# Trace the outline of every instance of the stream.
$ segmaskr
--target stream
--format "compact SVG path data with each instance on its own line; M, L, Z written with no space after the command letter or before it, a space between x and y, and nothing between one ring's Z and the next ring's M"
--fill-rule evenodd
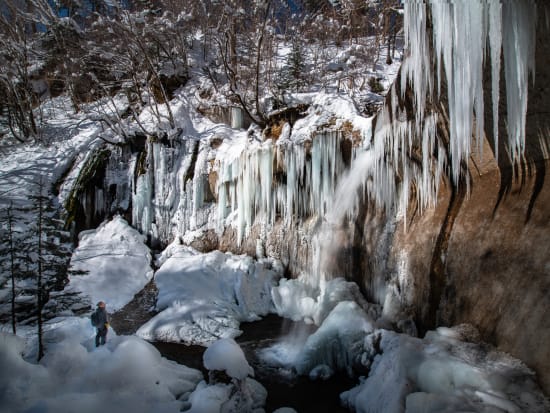
M357 379L348 377L345 373L337 373L327 380L313 381L304 376L298 376L287 369L278 368L268 365L260 359L258 352L273 345L295 331L305 335L313 333L317 327L300 322L296 322L271 314L258 321L241 323L240 329L244 332L236 338L255 374L255 379L265 387L268 393L265 410L269 413L281 407L292 407L299 413L343 413L349 411L340 405L339 394L357 385ZM133 300L120 310L111 315L111 324L118 335L133 335L139 327L155 315L154 307L157 291L154 282L150 282ZM200 371L207 377L207 372L203 366L202 357L205 347L163 342L152 342L164 357Z

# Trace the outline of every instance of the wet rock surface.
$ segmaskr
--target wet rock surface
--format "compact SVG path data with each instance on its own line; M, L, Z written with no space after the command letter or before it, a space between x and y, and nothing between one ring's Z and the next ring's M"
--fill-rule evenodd
M157 314L155 307L156 300L158 293L154 280L151 280L144 289L135 295L132 301L118 311L110 315L111 319L111 325L118 335L130 335L135 333L141 325L148 321Z

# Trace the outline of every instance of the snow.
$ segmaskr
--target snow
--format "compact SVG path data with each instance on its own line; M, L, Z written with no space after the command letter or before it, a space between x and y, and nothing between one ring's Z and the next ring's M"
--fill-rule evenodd
M261 384L250 377L254 375L254 371L248 363L241 348L233 339L223 338L212 343L203 354L203 364L210 372L210 379L208 384L204 381L200 382L196 389L189 397L191 408L187 411L192 413L243 412L264 412L263 408L267 397L267 391ZM230 379L229 384L218 379L215 372L225 372Z
M70 270L85 272L81 275L73 275L70 279L70 285L65 289L69 292L79 292L94 306L99 301L105 301L109 313L120 309L132 299L153 277L153 270L151 266L151 255L149 249L145 244L145 238L134 229L120 216L116 216L110 221L106 221L95 230L81 232L78 246L74 252L71 259Z
M357 302L339 300L327 316L321 320L319 328L311 335L295 330L287 337L260 352L259 356L264 363L290 373L309 376L311 380L326 379L338 371L347 372L350 376L368 373L357 386L341 394L342 405L360 413L389 412L418 412L465 411L485 412L494 411L518 412L523 411L546 413L550 407L550 402L538 389L534 373L518 360L479 341L479 333L472 326L462 325L451 328L442 327L427 333L424 339L417 338L380 328L387 322L374 310L365 311ZM288 296L300 297L304 292L304 286L298 282L281 281ZM292 308L295 318L310 316L309 306L296 306ZM329 294L333 292L331 284L327 283L326 287Z
M276 313L282 317L291 319L295 321L302 320L310 324L320 325L337 304L342 301L355 301L364 308L376 312L374 306L370 306L361 295L358 287L355 283L346 281L339 277L334 279L313 284L316 280L310 280L305 273L297 279L281 279L278 285L271 289L271 293Z
M27 206L32 196L37 194L38 183L41 178L45 188L50 188L70 167L79 153L87 153L96 147L101 129L99 124L85 120L83 116L71 116L66 113L67 106L69 106L68 99L58 98L45 102L42 109L46 115L42 125L45 144L37 143L14 145L7 150L4 146L0 152L0 205L4 209L12 200L15 206Z
M302 349L294 366L298 374L316 376L319 372L315 370L322 366L328 366L331 371L347 371L349 375L353 376L353 368L361 365L361 360L356 357L361 354L357 349L362 347L364 336L372 331L374 322L354 301L341 301L330 313L315 333L308 337Z
M362 353L364 337L374 330L374 321L355 301L340 301L323 321L319 328L312 334L308 336L294 330L290 336L272 346L261 351L260 356L267 364L281 368L294 370L297 374L308 376L312 379L327 379L337 371L347 372L351 377L355 372L363 370Z
M252 412L259 413L264 412L263 406L267 397L267 392L263 386L258 382L250 378L245 378L243 382L238 384L234 383L229 384L219 383L210 385L203 381L199 383L196 390L190 395L189 400L192 407L188 410L184 410L188 413L220 413L243 412Z
M442 328L428 333L423 340L385 330L377 330L372 333L374 337L366 336L365 343L372 343L372 354L377 354L374 358L368 376L356 387L341 394L341 399L345 406L359 413L381 412L406 412L410 413L423 412L460 411L485 412L495 411L518 412L522 411L537 412L545 412L550 405L541 393L535 390L534 374L519 361L503 353L496 351L486 344L466 341L460 334L460 327L454 330Z
M153 346L135 336L114 337L110 332L107 345L95 349L92 329L87 318L70 318L55 320L45 334L47 345L46 355L38 364L31 362L25 354L26 348L24 339L9 333L0 332L0 368L3 373L0 377L0 403L3 411L21 412L26 411L54 412L67 411L68 405L72 411L87 412L107 411L116 412L147 412L154 411L165 412L178 411L188 395L202 378L200 372L164 359Z
M190 396L191 408L186 412L191 413L215 413L220 412L223 404L228 400L232 389L231 385L225 384L220 384L209 386L203 380L197 387L197 388Z
M216 341L209 346L203 355L203 362L205 367L209 370L225 371L228 376L240 380L242 380L248 376L253 376L254 374L253 370L248 363L241 348L239 346L232 338L224 338Z
M207 345L221 338L232 338L240 335L239 322L256 320L272 311L273 306L270 291L281 275L279 267L272 259L255 261L250 257L244 255L240 256L216 251L204 254L175 242L167 248L160 259L161 266L154 277L159 291L157 309L161 312L139 329L137 334L145 339Z

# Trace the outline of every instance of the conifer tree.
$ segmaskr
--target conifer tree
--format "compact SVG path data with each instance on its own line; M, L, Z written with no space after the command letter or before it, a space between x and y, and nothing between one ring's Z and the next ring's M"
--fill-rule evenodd
M71 251L68 242L69 234L61 229L63 222L55 219L56 213L50 202L50 197L45 187L44 181L40 177L38 185L38 194L32 197L36 213L36 222L31 234L35 235L36 249L34 254L36 281L36 303L38 346L38 361L44 356L43 333L44 309L50 298L50 293L54 290L62 290L67 280L67 269Z
M284 94L288 92L299 92L305 85L304 73L305 69L304 57L302 49L298 42L294 41L290 52L287 56L285 64L279 74L278 80L276 85L280 95L284 97Z
M7 237L6 237L8 249L8 253L10 258L10 266L9 270L11 282L11 318L12 330L13 334L16 334L16 321L15 300L16 298L15 281L16 276L15 263L14 230L13 215L13 203L11 203L7 209L6 214L6 223L7 227L6 232Z

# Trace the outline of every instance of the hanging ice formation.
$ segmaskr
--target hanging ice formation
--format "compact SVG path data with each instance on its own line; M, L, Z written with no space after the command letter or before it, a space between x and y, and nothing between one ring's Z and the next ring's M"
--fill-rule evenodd
M448 173L456 184L465 174L462 165L475 150L481 150L484 130L483 65L490 60L492 79L492 99L495 148L498 148L498 136L501 54L503 49L506 88L507 110L508 139L505 146L512 161L519 161L525 146L525 122L529 73L534 73L534 44L536 8L534 2L526 1L467 0L446 2L432 0L427 2L406 1L404 5L406 47L408 55L402 65L401 84L393 86L386 104L378 116L372 144L353 161L352 172L344 179L334 200L331 216L335 221L345 214L353 215L358 205L354 196L360 188L379 206L389 210L397 206L401 213L405 212L411 197L411 188L421 210L435 203L442 175ZM325 139L315 138L313 143L311 164L305 162L304 155L296 146L282 152L279 146L268 143L253 153L249 151L236 161L222 167L223 177L219 207L219 218L225 217L229 210L239 210L239 235L243 236L261 210L269 224L274 222L278 211L287 223L295 216L327 213L342 169L337 157L341 153ZM430 108L441 93L443 78L447 86L449 142L437 136L438 114ZM286 186L272 186L274 158L284 162ZM397 102L404 97L409 86L413 91L414 115L411 120ZM429 12L432 23L431 39L426 28Z
M150 235L154 238L168 243L176 234L183 234L187 231L199 228L208 222L211 208L203 207L207 189L207 158L209 151L205 147L206 143L200 143L192 138L180 140L173 140L169 146L158 142L147 142L146 158L135 162L142 162L148 166L135 165L136 176L133 180L132 213L132 224L142 232Z
M487 58L491 59L493 117L495 148L498 148L498 115L499 85L501 66L501 48L504 53L505 76L508 111L508 131L507 152L514 162L522 155L525 145L525 120L527 105L528 73L534 74L534 59L536 8L535 3L530 1L510 1L502 3L497 0L467 0L451 2L432 1L426 2L405 1L405 29L407 45L410 54L403 67L401 93L405 93L408 81L412 86L416 105L415 132L425 132L424 123L429 114L426 107L427 97L434 92L433 77L437 82L437 95L439 95L443 76L447 85L450 140L448 153L452 177L456 183L461 172L461 162L467 159L472 152L472 135L480 149L484 131L483 66ZM433 36L432 43L436 69L431 73L429 40L427 35L426 24L428 7L431 14ZM417 134L434 142L436 138L433 132ZM423 156L431 156L423 150Z
M517 163L525 149L525 122L529 74L534 72L536 5L531 1L466 0L449 2L436 0L421 2L411 0L404 3L405 21L406 57L401 67L401 83L393 85L372 131L364 125L358 128L366 140L351 161L351 171L345 176L341 148L342 131L317 129L306 139L298 139L287 124L277 141L260 141L239 131L226 154L213 155L207 143L191 138L179 148L168 148L156 143L149 143L148 162L155 165L134 180L133 221L141 230L167 241L178 234L215 222L220 232L230 222L237 227L238 237L242 241L255 222L271 225L278 219L289 225L312 216L323 217L334 223L346 215L353 216L359 206L357 194L362 193L384 210L404 213L413 197L421 210L435 203L442 175L448 176L455 184L467 176L462 166L476 148L480 150L484 132L483 67L491 64L494 149L498 148L499 96L502 51L506 89L508 138L503 145L512 161ZM441 117L436 107L443 92L447 94L448 137L438 136ZM217 172L217 205L207 201L209 172ZM413 98L413 115L400 106L410 87ZM320 105L330 105L332 98L318 101ZM428 15L431 19L431 36L427 28ZM326 113L333 109L317 108Z
M316 215L321 216L327 212L335 190L338 176L344 171L344 165L340 148L340 133L336 131L318 132L310 141L311 145L297 144L283 138L274 143L272 140L248 145L235 159L224 158L219 166L218 191L218 221L221 230L225 224L224 219L235 212L239 238L243 238L256 220L268 225L274 224L277 218L281 217L287 225L301 219ZM283 134L289 134L288 124Z
M506 88L508 140L504 144L511 162L519 162L525 147L525 121L527 106L527 92L529 73L534 77L534 61L536 6L533 1L511 1L501 4L500 0L466 0L449 2L435 0L420 2L411 0L404 3L406 50L408 54L402 65L400 85L393 85L390 97L378 118L370 154L355 162L355 168L364 168L363 184L369 197L387 209L397 205L403 214L410 200L410 191L413 187L420 210L435 202L442 173L447 173L456 184L461 177L468 179L462 166L475 148L481 151L484 130L483 71L484 64L490 58L492 81L493 134L495 151L498 147L498 136L501 54L503 49ZM438 112L431 109L441 93L443 79L446 83L449 138L448 143L437 134ZM399 107L399 98L403 99L409 87L413 90L413 119L408 118L404 108ZM426 27L429 13L433 27L431 40ZM399 190L393 191L393 179L400 181ZM369 165L357 165L364 161Z

